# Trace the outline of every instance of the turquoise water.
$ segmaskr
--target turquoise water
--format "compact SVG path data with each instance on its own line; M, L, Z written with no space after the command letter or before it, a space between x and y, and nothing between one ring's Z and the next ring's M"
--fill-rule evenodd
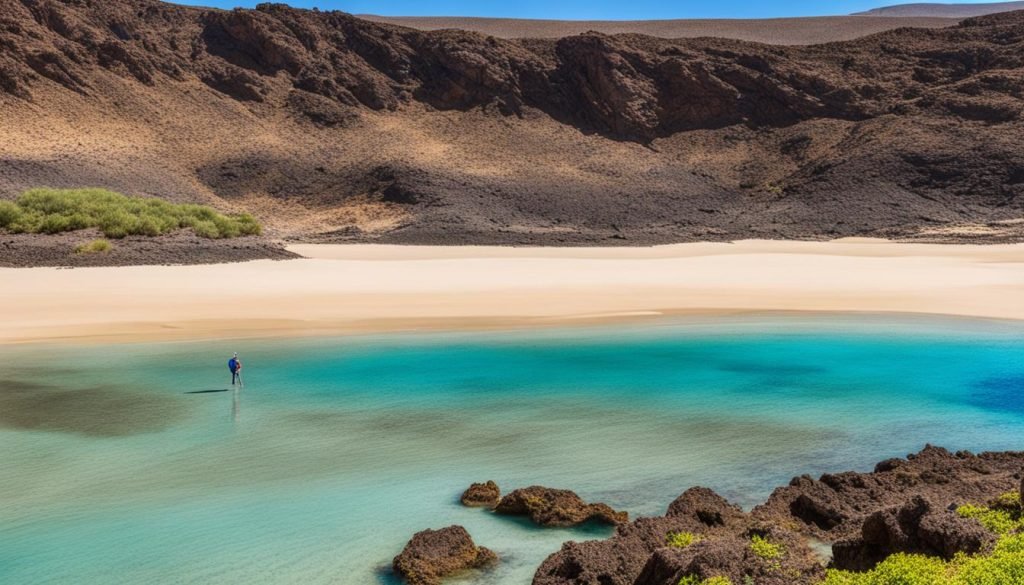
M862 315L749 316L651 321L638 325L521 332L59 347L0 347L0 583L390 584L389 561L414 531L458 523L504 558L499 569L472 582L527 585L536 566L565 540L604 537L608 529L543 530L456 504L458 495L470 482L493 479L506 489L534 484L564 487L639 515L660 514L674 497L692 485L707 485L749 508L796 474L870 468L876 461L918 450L928 441L955 449L1024 449L1024 323ZM227 392L226 359L237 350L246 364L243 391Z

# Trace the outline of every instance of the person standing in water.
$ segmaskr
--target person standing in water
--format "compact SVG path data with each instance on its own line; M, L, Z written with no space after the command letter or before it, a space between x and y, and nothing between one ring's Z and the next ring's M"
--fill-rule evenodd
M241 376L242 362L239 360L237 351L227 363L232 375L232 386L235 386L237 380L238 384L241 385Z

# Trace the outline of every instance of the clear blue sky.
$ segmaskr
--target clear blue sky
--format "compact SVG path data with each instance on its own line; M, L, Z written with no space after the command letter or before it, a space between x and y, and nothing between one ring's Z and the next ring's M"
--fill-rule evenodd
M351 13L418 16L425 15L492 16L530 18L571 19L659 19L682 18L751 18L845 14L882 6L917 1L912 0L475 0L292 0L285 3L296 7L344 10ZM239 6L251 7L260 2L256 0L177 0L177 3L228 8ZM994 0L957 0L964 3L976 3Z

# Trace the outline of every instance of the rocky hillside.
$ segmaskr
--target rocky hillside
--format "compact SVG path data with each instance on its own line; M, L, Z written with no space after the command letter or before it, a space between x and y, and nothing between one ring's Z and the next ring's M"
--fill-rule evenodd
M941 17L964 18L1018 10L1024 10L1024 1L1010 1L1008 2L973 3L917 3L901 4L873 9L857 14L876 16L914 17Z
M343 13L295 10L279 4L228 12L184 7L147 0L0 0L0 104L4 139L0 145L0 193L8 198L31 186L98 186L255 212L274 234L303 240L368 240L422 243L643 243L748 237L817 238L856 235L950 239L964 238L1013 239L1024 233L1024 11L982 17L945 29L899 29L848 42L802 47L785 47L715 39L668 40L634 35L585 34L554 40L505 40L462 31L425 32L361 20Z

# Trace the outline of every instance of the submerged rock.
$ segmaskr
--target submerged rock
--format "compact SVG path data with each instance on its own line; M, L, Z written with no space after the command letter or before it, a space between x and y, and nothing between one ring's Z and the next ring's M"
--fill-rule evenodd
M620 524L628 521L628 513L614 510L606 504L600 503L588 504L572 491L547 488L539 486L532 486L527 488L515 490L501 499L495 510L498 514L528 516L535 523L541 526L560 527L574 526L591 520L595 520L610 524Z
M469 486L461 496L460 500L463 505L473 507L488 507L493 508L497 506L500 500L500 487L494 482L489 480L485 483L474 483Z
M485 567L497 562L497 555L488 549L475 544L465 528L456 525L438 530L425 530L414 535L400 554L393 559L393 567L396 573L403 578L411 585L438 585L444 577L469 569Z

